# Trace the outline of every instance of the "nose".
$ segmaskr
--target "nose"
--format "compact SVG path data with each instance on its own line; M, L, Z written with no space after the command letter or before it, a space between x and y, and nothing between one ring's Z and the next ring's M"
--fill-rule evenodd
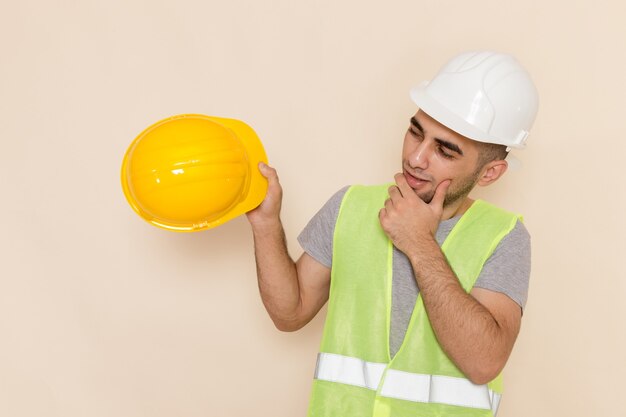
M428 168L431 156L431 151L426 140L424 140L416 146L410 154L409 153L408 161L411 168L424 169Z

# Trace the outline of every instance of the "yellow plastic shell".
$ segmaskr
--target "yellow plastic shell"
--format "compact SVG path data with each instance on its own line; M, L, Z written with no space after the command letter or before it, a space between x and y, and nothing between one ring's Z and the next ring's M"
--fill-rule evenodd
M195 114L182 114L159 121L146 129L131 143L124 157L121 173L122 188L127 199L134 211L151 224L169 230L183 232L199 231L215 227L257 207L265 197L267 190L267 181L258 170L258 162L268 162L261 142L253 129L241 121Z

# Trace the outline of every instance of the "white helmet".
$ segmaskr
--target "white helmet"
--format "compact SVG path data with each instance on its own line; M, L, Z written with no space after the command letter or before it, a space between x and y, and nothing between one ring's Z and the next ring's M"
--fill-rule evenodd
M525 147L526 140L538 109L538 93L529 75L513 56L487 51L463 53L450 60L430 82L426 81L419 86L411 90L411 98L423 111L443 125L468 138L482 142L506 145L507 147L521 149Z

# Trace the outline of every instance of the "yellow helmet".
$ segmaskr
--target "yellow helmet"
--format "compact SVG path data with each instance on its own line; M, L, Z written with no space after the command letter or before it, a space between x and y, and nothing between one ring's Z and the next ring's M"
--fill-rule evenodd
M258 206L265 197L267 190L267 181L260 173L257 166L260 161L267 162L267 158L261 142L252 128L238 120L214 117L197 114L183 114L164 119L145 129L130 145L123 160L121 175L122 186L126 197L132 208L144 219L154 225L169 230L185 232L198 231L215 227Z

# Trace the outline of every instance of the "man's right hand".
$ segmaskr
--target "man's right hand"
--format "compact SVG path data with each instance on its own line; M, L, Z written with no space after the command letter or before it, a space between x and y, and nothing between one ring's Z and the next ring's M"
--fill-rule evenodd
M253 228L258 227L263 228L264 226L275 225L279 220L283 193L276 170L261 161L258 166L260 172L268 181L268 189L265 198L258 207L246 213L248 219Z

